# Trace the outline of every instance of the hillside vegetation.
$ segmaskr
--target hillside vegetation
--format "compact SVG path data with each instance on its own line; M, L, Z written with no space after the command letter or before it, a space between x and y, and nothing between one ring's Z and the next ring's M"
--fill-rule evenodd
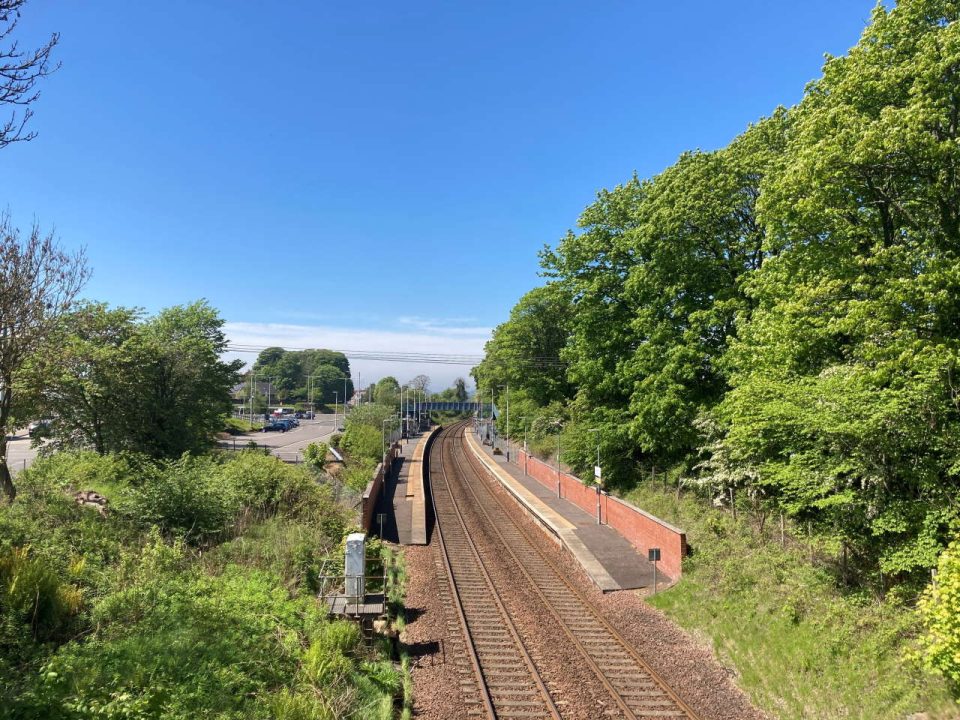
M329 620L315 598L322 557L336 553L348 519L310 472L256 452L238 453L229 458L196 455L159 463L143 457L75 452L49 456L18 476L19 498L0 515L0 717L48 719L63 718L392 718L394 697L402 691L402 677L390 662L363 641L355 624ZM71 493L80 488L96 490L110 499L106 514L76 504Z

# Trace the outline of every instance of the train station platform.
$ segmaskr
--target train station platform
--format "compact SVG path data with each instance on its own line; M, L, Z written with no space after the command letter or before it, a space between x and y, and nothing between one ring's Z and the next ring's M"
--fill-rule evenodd
M431 432L415 435L401 443L401 451L385 481L375 512L383 515L382 539L404 545L427 545L426 504L423 479L424 455ZM380 526L375 516L372 528L379 532Z
M503 455L494 455L491 448L483 445L469 428L465 434L466 445L496 479L538 523L551 533L576 560L598 588L603 592L654 587L654 566L627 540L614 529L606 525L599 525L595 515L591 515L567 500L560 498L537 480L525 475L523 469L512 464ZM659 572L658 583L670 582L668 578Z

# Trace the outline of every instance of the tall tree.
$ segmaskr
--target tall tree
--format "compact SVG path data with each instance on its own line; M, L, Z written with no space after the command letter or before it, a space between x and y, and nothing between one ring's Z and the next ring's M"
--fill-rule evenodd
M16 380L26 361L54 332L63 316L70 311L77 295L89 275L83 251L72 254L63 251L51 235L43 236L35 225L28 238L22 238L7 214L0 218L0 489L11 502L15 496L15 488L7 463L7 440Z
M377 404L391 406L398 404L399 402L400 385L396 378L392 376L388 376L379 380L376 384L373 391L373 399Z
M0 105L12 107L9 119L0 123L0 149L14 142L31 140L36 136L36 132L26 131L26 126L33 114L31 106L39 97L39 91L36 86L39 80L50 75L59 65L51 62L52 51L59 41L59 34L54 32L45 44L34 50L24 51L13 37L26 0L0 0Z
M85 303L64 318L57 331L31 358L24 370L23 389L31 393L38 413L49 418L51 423L50 435L56 445L63 447L91 447L100 454L130 448L126 432L131 422L131 399L139 390L135 381L138 369L132 365L127 345L137 333L141 315L139 311L125 308L110 309L104 304Z
M526 395L541 405L569 396L571 389L566 377L566 366L561 360L561 354L567 342L573 311L568 294L560 284L550 284L532 290L523 296L511 311L509 319L494 330L491 340L485 345L485 359L472 371L479 387L489 388L508 385L515 391L525 391Z
M465 402L468 398L465 378L459 377L455 379L454 386L453 385L456 400L460 402Z
M209 447L222 424L222 417L231 407L230 390L238 381L241 361L224 362L221 358L225 351L227 342L222 330L223 320L205 300L188 305L169 308L147 321L139 333L127 343L131 366L136 368L135 382L138 390L130 399L132 415L129 433L133 447L154 457L176 457L186 452L199 452Z
M950 526L960 517L960 405L956 381L960 359L960 119L960 6L945 0L904 0L890 11L879 5L859 44L845 57L831 58L792 115L783 168L764 183L759 212L768 229L768 248L778 256L754 275L748 288L756 307L730 354L733 390L724 405L734 456L758 469L761 486L779 496L790 513L835 536L873 576L924 575L949 537Z

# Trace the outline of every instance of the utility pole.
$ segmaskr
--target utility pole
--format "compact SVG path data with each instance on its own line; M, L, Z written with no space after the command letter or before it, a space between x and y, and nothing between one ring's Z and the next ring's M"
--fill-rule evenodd
M250 390L250 423L252 427L253 421L253 412L255 385L255 374L251 367L250 376L251 381Z

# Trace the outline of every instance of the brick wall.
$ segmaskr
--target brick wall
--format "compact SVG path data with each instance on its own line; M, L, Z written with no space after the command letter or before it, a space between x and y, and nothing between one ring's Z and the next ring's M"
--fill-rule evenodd
M682 568L682 559L686 556L687 548L685 532L619 498L601 494L600 499L601 522L612 527L636 547L645 558L649 548L659 547L661 551L661 560L658 566L667 575L674 579L680 578ZM585 484L575 476L560 472L560 495L594 517L597 513L597 492L595 486ZM558 475L556 466L552 466L519 449L516 454L517 465L522 468L526 467L526 473L556 494Z
M372 479L367 485L361 498L361 505L360 520L363 531L369 533L372 524L376 506L382 490L385 476L384 467L392 467L393 461L400 453L400 446L397 442L387 448L387 453L384 457L384 463L377 466Z

